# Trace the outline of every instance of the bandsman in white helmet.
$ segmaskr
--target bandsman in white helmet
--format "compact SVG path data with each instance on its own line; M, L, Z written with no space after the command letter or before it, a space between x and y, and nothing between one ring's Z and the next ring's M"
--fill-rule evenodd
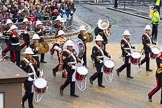
M35 79L39 76L39 70L37 66L37 62L36 61L32 56L34 53L30 47L29 47L27 48L26 48L24 53L25 55L25 56L21 61L21 63L20 68L25 71L28 75L28 78L24 81L24 85L25 93L23 97L22 98L22 108L26 108L25 107L24 105L26 100L28 100L28 108L34 108L33 105L33 99L34 93L33 91L34 87L33 83Z
M127 30L125 30L123 34L123 37L121 41L121 45L122 55L124 58L124 64L117 69L116 72L117 70L117 74L119 77L119 73L123 71L123 69L127 68L126 69L127 78L133 79L133 77L131 75L131 63L129 61L131 54L131 49L135 49L135 47L131 46L130 39L130 35L131 35L129 31Z
M60 88L60 95L63 96L63 91L65 88L66 87L70 84L70 96L76 97L80 97L79 96L75 94L75 71L77 62L77 58L76 57L73 53L73 42L70 40L68 40L66 44L67 45L67 49L63 51L62 55L63 59L64 66L67 71L68 74L67 77L66 81L64 83Z
M104 49L106 49L106 44L108 43L111 32L110 34L110 29L111 25L110 27L109 22L107 19L99 19L97 23L97 26L94 31L96 37L98 35L102 36L103 40Z
M23 38L24 42L21 46L21 50L22 49L26 46L27 48L30 44L30 36L27 31L30 31L30 27L29 22L27 18L24 18L23 21L23 23L21 27L22 31L21 35L19 35Z
M44 42L45 31L43 29L43 23L39 20L37 20L36 23L36 28L35 32L39 35L40 39L39 38L39 43ZM40 58L40 62L42 63L46 63L48 62L44 61L45 54L42 53Z
M52 56L56 50L57 54L58 60L58 65L54 68L52 69L54 77L56 77L56 72L61 71L62 71L62 77L65 78L68 76L66 75L64 70L63 69L62 57L61 52L62 54L62 49L63 45L67 39L65 36L65 34L63 30L59 30L56 40L55 38L53 42L53 46L50 50Z
M145 54L145 58L143 59L142 60L140 64L139 62L139 66L140 66L144 63L146 62L146 71L152 72L152 69L150 69L150 58L151 48L153 44L151 33L151 29L150 25L146 25L145 28L145 32L142 36L142 40L143 48Z
M56 37L58 34L59 29L60 30L64 30L65 27L64 27L62 18L59 14L55 20L56 22L55 21L54 27L56 30Z
M148 93L148 98L149 102L152 102L152 98L154 94L160 90L161 91L161 95L160 104L162 104L162 46L160 49L160 53L156 59L156 61L157 69L155 74L156 78L156 86L153 90Z
M103 48L103 40L102 36L98 35L97 35L95 40L96 44L94 47L93 45L91 57L94 62L95 67L97 71L97 72L92 75L89 79L90 80L90 84L93 85L93 81L97 78L98 78L98 86L104 88L106 87L103 85L103 72L102 68L104 64L104 56L111 58L110 57L110 56L108 52Z
M12 34L10 37L11 46L10 49L10 54L11 60L14 64L16 61L17 66L20 66L20 52L21 48L20 50L20 45L18 31L18 27L16 25L12 25L8 31L9 32L13 33Z
M87 67L87 60L86 55L87 51L86 42L85 44L86 37L83 35L86 33L86 29L84 25L81 25L79 29L80 33L79 32L78 38L80 39L84 42L85 50L83 57L80 57L80 59L83 59L83 65Z
M33 52L34 52L33 57L37 62L37 66L40 67L39 54L38 53L39 39L40 39L39 35L35 33L32 38L33 42L30 46Z
M5 56L8 51L10 50L10 46L11 46L9 38L12 34L13 33L9 32L8 31L13 24L12 20L11 19L7 19L6 24L6 26L3 30L3 34L5 37L6 48L2 51L2 56Z

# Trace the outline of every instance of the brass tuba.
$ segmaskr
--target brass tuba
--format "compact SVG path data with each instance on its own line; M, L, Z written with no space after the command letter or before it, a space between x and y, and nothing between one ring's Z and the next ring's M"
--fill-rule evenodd
M94 41L93 40L93 35L90 33L86 33L82 35L84 36L82 37L86 40L84 41L83 42L85 43Z
M38 49L38 54L44 53L43 54L48 52L49 50L49 46L47 42L41 42L40 44L39 42Z

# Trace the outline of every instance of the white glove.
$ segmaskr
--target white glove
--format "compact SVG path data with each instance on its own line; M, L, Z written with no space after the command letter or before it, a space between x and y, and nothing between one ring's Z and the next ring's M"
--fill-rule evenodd
M24 31L24 34L27 34L27 31Z
M60 51L61 48L57 46L54 46L54 49L58 51Z
M40 77L43 77L43 71L40 71Z
M100 60L100 63L103 63L103 60Z
M38 51L38 47L36 47L36 51Z
M59 48L58 51L61 51L63 49Z
M128 53L128 57L129 56L132 54Z
M29 81L33 81L33 80L29 75L28 80Z
M72 66L72 69L76 69L76 66Z
M154 47L152 46L151 44L150 48Z

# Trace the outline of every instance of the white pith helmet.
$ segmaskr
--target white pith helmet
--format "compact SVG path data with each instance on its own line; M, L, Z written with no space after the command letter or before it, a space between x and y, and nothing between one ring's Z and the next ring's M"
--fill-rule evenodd
M85 31L86 29L84 25L81 25L79 29L79 31Z
M34 53L30 47L27 47L25 50L24 54L32 54L30 55L34 54Z
M66 44L68 46L73 46L73 41L72 40L68 40Z
M12 20L11 19L7 19L6 24L6 25L9 24L13 24Z
M150 25L146 25L145 28L145 30L151 30L151 29Z
M17 29L18 27L16 25L12 25L8 31L12 31L13 29Z
M32 38L34 40L39 40L40 38L38 34L34 34Z
M103 41L103 39L101 35L97 35L95 39L95 41Z
M44 24L39 20L37 21L36 22L36 26L42 24L40 25Z
M131 35L129 31L127 30L126 29L122 35L125 36L130 36Z
M63 30L59 30L58 32L58 36L62 35L66 35L65 34Z
M23 22L29 22L29 21L26 17L25 19L24 17Z

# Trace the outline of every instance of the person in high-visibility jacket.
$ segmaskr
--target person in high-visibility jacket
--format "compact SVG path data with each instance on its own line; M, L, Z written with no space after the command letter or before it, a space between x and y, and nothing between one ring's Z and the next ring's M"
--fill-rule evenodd
M161 0L155 0L155 5L157 8L157 10L159 13L160 14Z
M160 23L160 16L158 10L157 12L157 7L154 7L152 16L151 20L152 24L152 36L153 40L157 41L158 27L158 26Z

